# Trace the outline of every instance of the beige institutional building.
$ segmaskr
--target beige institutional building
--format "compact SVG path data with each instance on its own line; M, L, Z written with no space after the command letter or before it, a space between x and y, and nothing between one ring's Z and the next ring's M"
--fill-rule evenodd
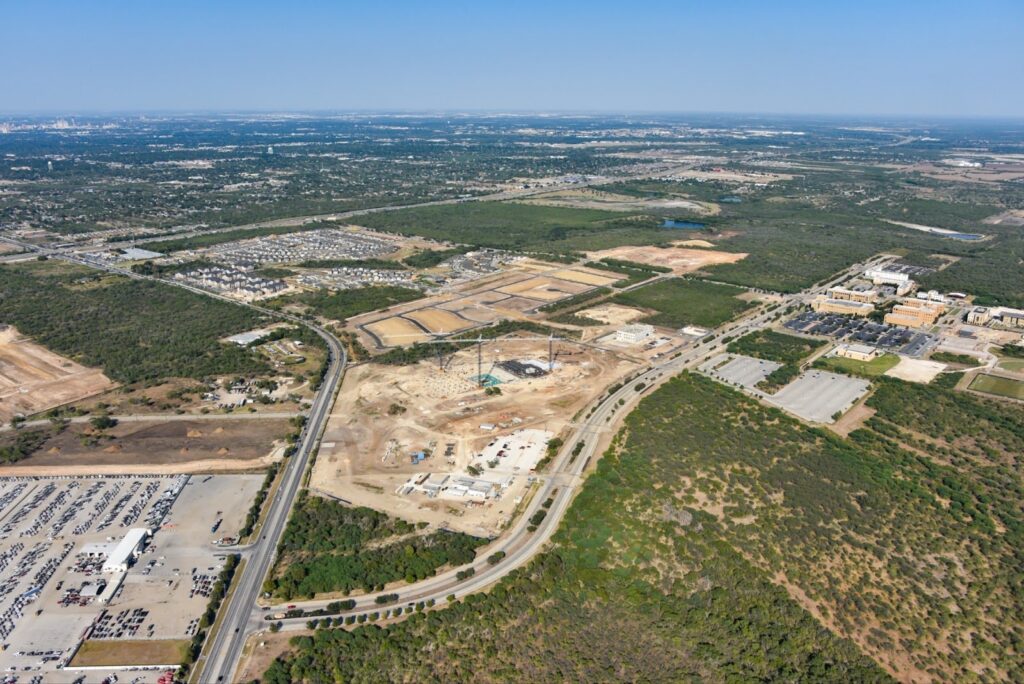
M872 304L832 298L824 295L820 295L811 301L811 308L816 312L849 315L864 317L869 315L875 308Z

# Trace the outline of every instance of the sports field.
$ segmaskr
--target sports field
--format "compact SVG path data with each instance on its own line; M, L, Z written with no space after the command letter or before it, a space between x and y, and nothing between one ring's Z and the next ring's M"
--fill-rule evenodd
M978 374L969 385L969 389L998 396L1015 399L1024 399L1024 382L1014 379L985 374Z
M1013 372L1024 372L1024 359L1014 359L1004 359L999 362L998 366L1002 369Z

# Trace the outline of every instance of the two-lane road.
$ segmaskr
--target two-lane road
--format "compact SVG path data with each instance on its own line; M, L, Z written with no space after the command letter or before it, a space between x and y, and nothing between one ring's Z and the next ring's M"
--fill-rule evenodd
M221 607L221 621L217 632L208 640L203 653L193 669L193 682L228 682L240 655L246 635L246 626L260 592L264 578L271 566L290 511L301 486L309 460L316 452L347 362L347 355L339 340L327 330L304 319L243 302L180 282L165 280L88 260L73 254L58 252L25 243L19 243L24 247L52 257L140 280L156 281L248 308L310 328L325 341L328 351L328 367L322 383L315 396L298 442L298 448L286 463L281 484L272 500L258 539L246 547L244 564L237 573L232 584L232 592Z
M458 598L482 590L528 562L542 549L558 527L572 501L586 465L597 455L602 436L613 429L645 392L657 383L725 348L724 339L737 337L767 325L778 314L763 307L723 326L692 347L641 372L608 397L601 398L552 465L551 475L541 478L538 491L499 545L491 551L503 550L506 555L498 564L490 565L483 556L472 565L476 572L469 580L460 581L456 575L462 566L400 589L400 604L431 600L442 605L451 594ZM346 363L344 348L333 334L305 320L232 299L178 282L160 281L205 295L242 305L310 327L326 341L330 353L328 371L315 398L296 453L289 459L279 491L272 501L259 537L245 550L246 561L234 581L232 594L221 609L223 616L220 627L197 664L193 682L231 682L248 635L266 626L263 615L256 607L263 581L274 560L276 549L311 457L315 453ZM62 259L140 279L157 279L89 261L75 255L39 250ZM370 613L382 609L374 601L381 592L358 597L356 608L346 614ZM797 304L826 289L836 278L827 283L784 298L784 303ZM549 497L553 499L545 519L531 533L528 520ZM301 602L304 609L323 608L328 601ZM286 620L288 629L302 628L305 618ZM573 459L570 451L581 439L584 444L579 454ZM864 267L859 263L844 271L844 276Z
M260 531L260 538L252 546L244 567L233 583L233 594L222 610L224 614L220 627L208 645L208 654L196 664L196 682L228 682L240 657L247 633L246 627L261 590L264 579L274 560L278 542L282 535L294 501L299 491L309 460L316 450L328 417L347 360L344 349L335 337L325 331L320 331L328 344L330 353L330 366L312 407L296 453L289 459L278 494L270 503L270 508Z

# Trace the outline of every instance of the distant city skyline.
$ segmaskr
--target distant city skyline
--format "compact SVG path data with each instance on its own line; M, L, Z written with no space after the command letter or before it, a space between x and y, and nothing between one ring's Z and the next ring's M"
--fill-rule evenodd
M186 1L166 5L120 2L78 3L19 3L6 6L0 32L0 113L198 112L383 111L410 112L707 112L791 115L1024 118L1024 2L1001 0L826 3L797 0L774 2L604 2L438 3L206 2Z

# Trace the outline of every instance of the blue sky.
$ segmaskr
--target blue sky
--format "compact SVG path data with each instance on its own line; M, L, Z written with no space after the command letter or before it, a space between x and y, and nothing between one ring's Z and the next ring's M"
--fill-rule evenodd
M698 0L610 2L506 1L271 2L222 0L157 2L37 1L4 2L0 19L0 112L66 112L137 110L482 110L743 112L1024 117L1024 0L785 1Z

